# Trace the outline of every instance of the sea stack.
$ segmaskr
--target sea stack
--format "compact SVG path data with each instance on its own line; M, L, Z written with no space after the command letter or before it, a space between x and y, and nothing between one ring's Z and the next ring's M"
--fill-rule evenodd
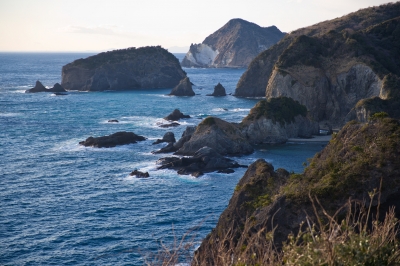
M169 95L180 96L194 96L195 94L192 88L192 85L188 77L183 78L176 87L174 87Z
M226 91L224 87L219 83L214 87L214 92L211 94L207 94L207 96L226 96Z

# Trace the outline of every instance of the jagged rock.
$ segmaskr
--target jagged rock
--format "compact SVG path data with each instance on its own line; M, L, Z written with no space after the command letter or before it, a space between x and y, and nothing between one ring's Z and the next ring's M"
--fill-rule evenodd
M263 143L274 144L285 143L290 138L298 137L305 138L310 138L314 135L319 135L319 127L318 123L310 120L307 116L307 108L290 98L284 97L272 98L268 100L261 100L252 108L248 116L244 118L240 126L241 131L250 143L254 144Z
M159 46L153 47L131 48L111 51L102 53L83 59L79 59L62 67L62 81L61 85L68 90L91 91L118 90L152 89L157 88L171 88L177 85L186 75L175 56Z
M135 133L131 132L118 132L107 136L97 137L90 137L88 138L84 141L79 142L80 145L101 148L105 148L114 147L118 145L123 145L136 143L138 141L142 141L146 139L142 136L136 135Z
M192 155L202 147L207 146L212 148L222 155L228 155L249 154L253 152L254 150L236 125L233 124L214 117L208 117L199 124L189 140L183 144L183 146L175 153L181 155Z
M207 96L226 96L226 92L224 87L219 83L214 87L214 92L211 94L207 94Z
M191 82L190 81L188 77L185 77L185 78L181 80L177 86L173 88L169 95L180 96L194 96L195 94L192 88Z
M131 176L136 176L138 178L146 178L150 177L149 173L147 172L143 172L136 170L135 170L131 172L130 175Z
M119 121L115 119L111 119L113 120L108 120L108 123L118 123Z
M164 117L165 120L176 121L177 121L183 118L190 118L190 115L185 115L182 113L181 113L179 109L174 109L174 111L170 114L168 116Z
M280 40L285 34L280 31L277 27L273 26L264 28L242 19L232 19L221 28L209 36L200 44L191 44L190 48L181 64L185 67L227 67L242 68L247 67L253 58L262 51L269 48Z
M42 83L38 80L39 81L36 81L35 87L25 91L25 93L31 93L44 92L48 92L59 93L68 92L58 83L56 83L52 88L48 89L45 88ZM62 95L64 94L59 94Z
M192 136L196 129L196 126L188 126L182 134L181 138L175 143L174 142L174 147L177 151L178 150L183 147L184 143L185 143L190 140L191 136Z
M290 175L286 170L279 169L275 172L272 165L261 159L250 165L248 169L236 187L228 206L221 215L215 229L204 239L201 245L196 251L192 265L221 265L221 259L228 259L232 265L245 261L251 266L252 250L245 251L241 248L251 242L251 237L258 234L267 235L274 229L273 240L274 247L279 250L286 241L289 234L297 234L301 223L307 220L311 223L317 223L317 219L309 197L317 196L325 212L332 215L348 202L349 198L367 207L371 204L371 217L377 217L377 205L381 220L390 207L395 207L396 217L400 217L400 160L400 124L398 120L387 118L378 118L366 124L351 122L344 126L322 151L316 154L303 174ZM371 199L369 193L375 189L379 191L378 195ZM322 213L322 209L317 206L320 217L325 217ZM344 213L338 212L335 217L345 217ZM227 252L221 252L221 244ZM256 242L261 248L264 244Z
M243 167L236 162L230 159L224 157L217 152L213 149L209 147L203 147L196 151L193 157L171 157L161 158L157 163L161 165L157 169L172 169L177 170L178 174L183 175L187 175L191 174L197 177L204 173L213 172L219 170L224 170L228 169L233 168Z
M174 143L176 142L175 137L173 132L166 132L163 137L162 139L157 139L153 144L153 145L165 142L170 143Z
M177 151L178 150L174 147L174 143L171 142L167 144L168 145L164 147L159 150L151 152L154 154L169 153Z

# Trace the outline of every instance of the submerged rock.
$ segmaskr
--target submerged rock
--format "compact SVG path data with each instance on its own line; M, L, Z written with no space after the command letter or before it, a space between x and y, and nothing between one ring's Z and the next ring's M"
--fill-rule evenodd
M224 87L219 83L214 87L214 92L211 94L207 94L207 96L226 96L226 91Z
M173 88L169 95L180 96L194 96L195 94L192 88L192 85L188 77L185 77L185 78L181 80L177 86Z
M190 174L197 177L205 173L217 171L225 171L225 173L228 173L227 169L242 167L245 167L230 159L224 157L217 152L213 149L209 147L203 147L195 152L193 157L171 157L161 158L157 163L162 165L157 168L160 169L172 169L177 170L177 173L181 175L188 175Z
M145 137L134 134L136 133L130 132L118 132L111 135L99 137L90 137L88 138L84 141L79 142L80 145L101 148L105 148L114 147L118 145L123 145L137 143L137 141L144 141Z
M181 113L179 109L174 109L174 111L170 114L168 116L164 117L165 120L176 121L177 121L183 118L190 118L190 115L185 115L182 113Z
M115 119L111 119L113 120L108 120L108 123L118 123L119 121Z
M135 170L131 172L130 175L131 176L136 176L138 178L146 178L150 177L149 173L147 172L143 172L136 170Z

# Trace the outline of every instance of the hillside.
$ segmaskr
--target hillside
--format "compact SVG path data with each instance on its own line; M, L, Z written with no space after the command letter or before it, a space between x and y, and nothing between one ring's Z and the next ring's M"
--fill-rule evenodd
M327 122L335 126L342 126L346 121L346 117L351 110L360 100L377 96L382 99L386 98L389 93L383 82L385 76L391 73L398 76L400 72L400 64L398 59L400 55L400 28L399 24L400 10L400 3L395 3L360 10L345 16L294 31L284 37L279 43L258 55L252 62L239 81L235 92L235 96L250 97L265 97L269 98L283 96L290 97L305 105L316 121Z
M242 19L233 19L215 32L207 37L201 44L191 44L190 49L181 63L183 67L231 67L236 68L247 67L251 61L261 52L267 49L279 41L285 34L280 31L277 27L273 26L264 28Z
M350 198L364 206L372 205L371 214L376 214L376 206L380 206L380 219L391 206L396 206L396 216L400 218L400 124L398 120L387 118L373 118L369 124L364 124L355 122L349 123L334 137L324 150L314 156L303 174L291 174L283 169L275 170L273 166L261 159L250 165L245 174L239 182L225 211L221 214L217 226L203 241L196 253L192 265L222 265L228 261L234 265L241 263L249 265L269 265L269 260L278 254L283 246L287 248L289 234L298 234L301 222L317 223L316 218L317 213L323 217L333 217L338 210L347 203ZM317 197L322 205L317 210L313 207L310 197ZM380 190L379 199L375 198L371 201L371 192ZM337 212L339 221L345 217L344 213ZM293 247L284 250L291 252L296 252ZM362 253L358 244L355 249Z

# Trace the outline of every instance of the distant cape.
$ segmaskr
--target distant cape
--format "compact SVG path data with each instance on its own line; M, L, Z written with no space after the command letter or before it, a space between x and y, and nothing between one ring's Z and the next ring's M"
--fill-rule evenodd
M218 67L244 68L248 66L251 61L261 52L267 49L279 41L285 34L279 30L276 26L266 27L265 28L242 19L232 19L221 28L209 36L201 44L191 44L190 48L185 57L181 63L182 67L203 67L207 68Z

